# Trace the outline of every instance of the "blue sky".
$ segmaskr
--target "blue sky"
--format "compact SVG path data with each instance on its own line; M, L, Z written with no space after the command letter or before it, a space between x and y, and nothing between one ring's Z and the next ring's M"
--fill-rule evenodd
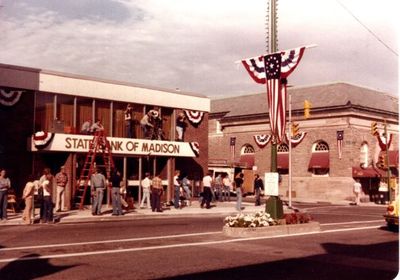
M197 93L213 97L256 93L265 91L264 86L254 83L242 67L233 62L265 53L265 20L267 1L217 0L64 0L0 0L0 63L27 66L129 82ZM396 0L367 1L357 0L278 0L278 49L285 49L311 44L318 44L317 48L307 50L298 68L289 78L289 83L298 86L344 81L394 94L398 93L398 53L398 31L395 22L399 5ZM341 3L370 30L368 30L343 8ZM386 46L381 43L371 33L378 37Z

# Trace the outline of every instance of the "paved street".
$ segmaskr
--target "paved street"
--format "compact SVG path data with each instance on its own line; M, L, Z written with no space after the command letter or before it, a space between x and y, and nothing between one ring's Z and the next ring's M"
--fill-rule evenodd
M321 224L321 232L300 234L292 236L245 238L230 238L222 234L222 221L224 217L222 206L208 210L196 208L197 214L143 215L139 217L127 219L128 214L121 219L89 220L78 220L51 225L20 226L4 225L0 226L0 279L211 279L393 279L398 272L398 233L387 231L382 216L385 208L381 206L356 206L303 203L294 205L311 214L313 218Z

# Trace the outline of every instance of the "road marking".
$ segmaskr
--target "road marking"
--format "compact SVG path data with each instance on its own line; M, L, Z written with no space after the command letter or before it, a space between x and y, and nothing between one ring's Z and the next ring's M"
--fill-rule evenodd
M343 222L334 223L330 223L320 224L320 226L325 226L338 225L351 224L355 224L370 223L374 223L378 222L382 223L383 221L383 219L379 219L379 220L362 221Z
M304 233L300 233L288 235L282 235L263 237L253 237L233 239L213 241L209 241L192 243L185 243L168 245L154 246L136 248L122 249L106 250L89 252L73 253L66 254L46 255L30 257L14 258L4 259L0 259L0 263L5 263L19 261L26 261L42 259L52 259L59 258L78 257L89 256L93 255L110 254L133 252L176 248L189 247L193 247L211 245L216 245L224 243L233 243L238 242L260 240L280 238L285 237L289 237L310 235L331 233L352 231L361 230L376 229L382 226L370 226L368 227L361 227L341 229L337 229L321 231Z
M14 247L0 248L0 252L3 251L21 250L32 249L48 248L59 247L64 247L84 245L98 244L122 242L143 241L150 240L163 239L167 239L184 237L188 237L206 235L219 234L222 232L219 231L215 232L208 232L200 233L182 234L176 235L158 236L149 237L135 238L124 239L106 240L92 241L84 242L70 243L52 244L32 246Z

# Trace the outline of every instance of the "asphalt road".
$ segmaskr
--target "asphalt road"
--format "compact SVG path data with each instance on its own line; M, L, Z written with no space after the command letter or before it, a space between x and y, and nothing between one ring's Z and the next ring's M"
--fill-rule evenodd
M314 219L321 223L321 233L303 234L294 236L265 238L230 238L222 234L222 218L215 216L202 216L186 218L169 217L138 219L130 221L119 221L67 224L25 226L1 226L0 231L0 279L354 279L393 279L396 275L399 267L398 234L387 230L382 217L384 207L333 206L327 205L303 204L298 207L310 213Z

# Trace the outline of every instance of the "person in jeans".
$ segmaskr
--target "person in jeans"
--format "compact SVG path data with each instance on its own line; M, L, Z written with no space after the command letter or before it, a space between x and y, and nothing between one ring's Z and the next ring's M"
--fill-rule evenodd
M201 202L200 207L203 208L204 204L206 204L206 208L209 209L211 208L211 205L210 205L212 197L212 189L211 191L213 181L211 175L212 175L212 171L208 171L207 175L203 177L202 184L203 182L203 198Z
M46 179L47 180L44 180L42 184L43 192L43 218L42 223L53 223L53 205L51 189L50 181Z
M187 205L190 206L191 204L191 197L190 182L188 178L187 179L187 175L184 171L181 176L182 180L182 187L184 191L185 197L187 201Z
M224 173L222 177L223 177L223 181L222 179L223 185L223 191L224 189L223 196L223 200L226 201L230 201L230 192L232 183L227 173Z
M179 175L180 177L180 171L178 170L175 171L175 176L173 177L174 187L174 207L175 209L179 209L180 190L180 180Z
M6 170L4 169L0 169L0 218L3 222L7 220L7 213L8 195L8 191L11 187L11 183L9 178L6 175Z
M60 172L55 175L56 186L56 210L54 211L58 212L63 211L65 206L65 188L68 182L68 177L65 171L65 167L61 165Z
M239 173L236 177L235 180L236 192L237 198L236 209L239 211L243 210L242 209L242 202L243 188L243 184L244 180L243 179L244 175L243 173Z
M159 212L163 212L163 210L161 208L161 196L163 192L162 180L161 179L157 174L152 180L151 191L152 189L152 194L151 198L152 202L151 207L152 205L152 211L155 212L155 211Z
M95 172L91 177L91 185L92 205L92 215L102 215L101 210L104 193L104 192L106 185L106 180L104 175L100 173L100 169L96 168Z
M122 179L120 172L118 170L114 170L114 171L111 177L112 193L112 208L113 210L112 215L114 216L123 215L120 192L120 186Z
M260 196L261 198L261 193L264 189L263 181L262 180L259 175L260 174L255 174L254 184L255 198L256 196L255 206L257 206L261 205Z

